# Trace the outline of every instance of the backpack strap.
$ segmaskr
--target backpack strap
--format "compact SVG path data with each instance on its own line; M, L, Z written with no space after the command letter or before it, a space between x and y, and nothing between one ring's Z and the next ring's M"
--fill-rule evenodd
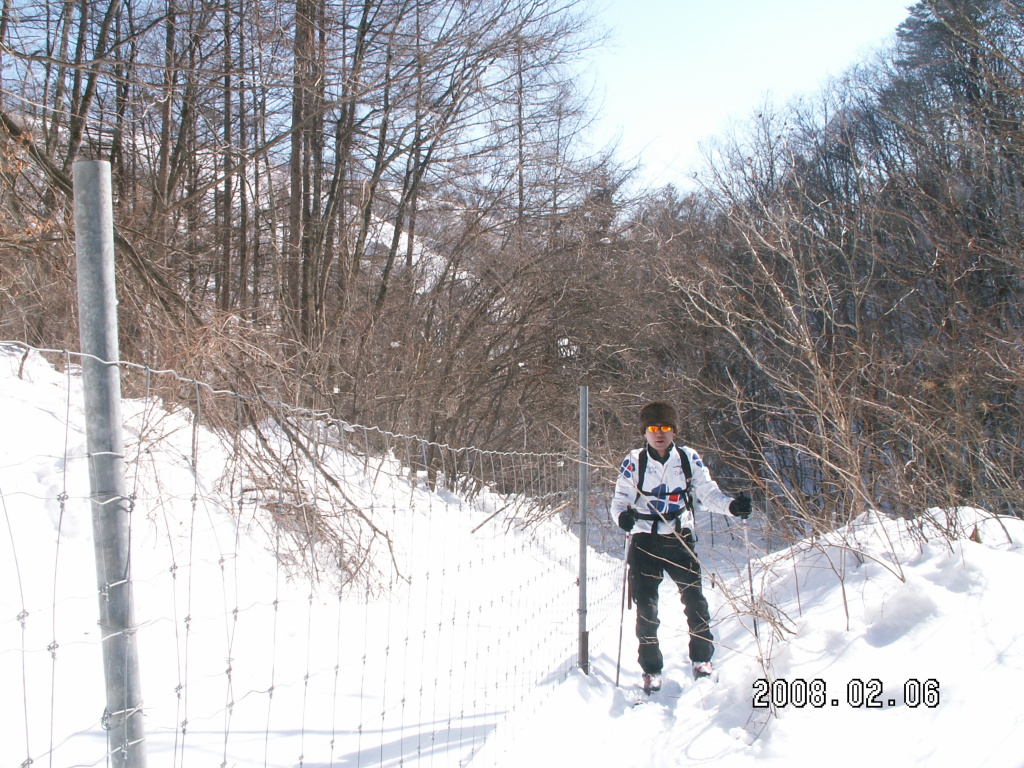
M680 454L682 467L686 480L686 500L688 508L693 512L692 485L692 470L689 459L684 450L678 447L676 451Z
M644 480L649 458L647 446L645 444L641 449L638 461L638 477L637 488L638 494L643 495L642 485Z
M686 505L692 516L693 522L690 534L690 539L689 546L692 547L698 540L696 528L697 521L692 488L692 469L689 458L685 451L677 446L677 450L680 454L682 467L686 478L686 484L685 493Z

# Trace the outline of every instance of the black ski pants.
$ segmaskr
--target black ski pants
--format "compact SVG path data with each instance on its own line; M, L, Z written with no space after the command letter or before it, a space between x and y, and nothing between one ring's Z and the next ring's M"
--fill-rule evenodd
M708 604L703 594L700 566L693 553L689 530L685 529L682 538L672 535L637 533L632 536L628 556L630 592L637 612L636 633L639 643L638 659L643 672L652 674L661 672L664 662L657 635L660 624L658 616L658 604L659 590L664 574L668 575L679 589L689 631L689 655L692 663L710 661L714 651Z

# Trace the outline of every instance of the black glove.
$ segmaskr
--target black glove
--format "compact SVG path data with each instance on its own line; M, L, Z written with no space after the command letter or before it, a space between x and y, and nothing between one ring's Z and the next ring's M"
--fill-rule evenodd
M752 509L751 498L745 494L741 494L730 503L729 508L729 512L735 516L745 520L750 516Z
M628 507L618 515L618 526L623 530L627 532L631 531L634 526L637 519L636 511L632 507Z

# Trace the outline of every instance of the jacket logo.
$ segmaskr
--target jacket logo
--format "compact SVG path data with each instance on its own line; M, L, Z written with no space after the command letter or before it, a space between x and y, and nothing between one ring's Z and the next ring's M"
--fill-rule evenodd
M680 488L669 490L667 485L661 484L648 494L644 495L648 497L648 503L653 510L658 514L666 515L673 515L681 513L685 509L684 496L684 490Z

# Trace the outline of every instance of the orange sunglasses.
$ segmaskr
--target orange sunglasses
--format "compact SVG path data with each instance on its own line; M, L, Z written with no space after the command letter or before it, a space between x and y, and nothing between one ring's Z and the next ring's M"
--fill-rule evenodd
M668 432L673 431L673 427L669 425L650 425L646 427L646 431L652 433L663 432Z

